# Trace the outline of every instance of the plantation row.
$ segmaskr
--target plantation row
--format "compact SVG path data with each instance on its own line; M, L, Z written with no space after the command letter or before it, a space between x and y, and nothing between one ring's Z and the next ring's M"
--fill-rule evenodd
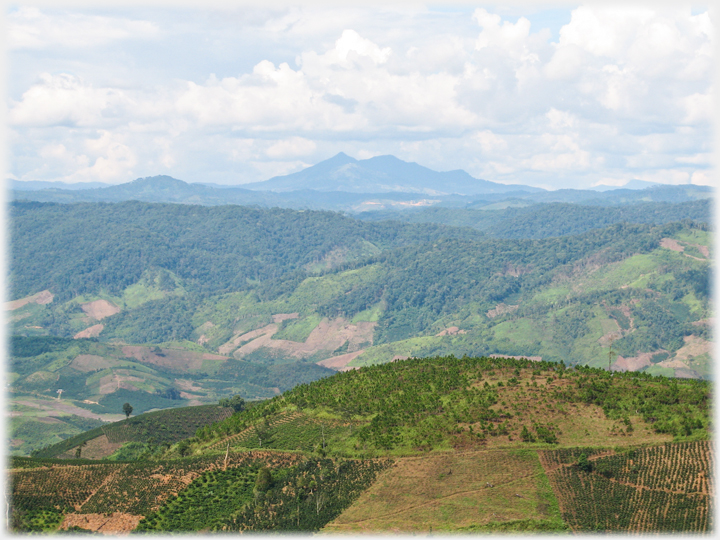
M289 471L286 477L277 483L273 482L263 497L259 497L256 504L244 507L228 525L227 531L262 531L266 530L293 531L316 531L334 519L370 486L378 474L393 463L389 460L342 460L338 462L327 459L310 459Z
M707 532L712 530L711 491L708 482L711 476L711 444L705 441L691 443L673 444L644 448L616 455L601 457L583 465L583 452L577 449L578 463L547 470L548 476L563 507L563 518L575 531L648 532ZM566 463L570 454L564 450L544 452L543 465Z
M181 494L168 500L162 508L149 514L140 523L136 531L259 531L264 530L287 531L309 531L318 530L341 513L372 483L378 473L392 464L387 460L372 461L352 460L308 459L293 467L260 469L256 466L246 466L225 471L217 470L207 472L198 478Z
M225 464L225 455L213 455L167 461L154 461L130 463L112 463L102 462L94 464L72 465L30 468L14 471L11 477L11 491L14 510L35 510L42 509L91 513L124 512L137 515L144 515L160 507L168 497L175 495L186 488L191 481L206 470L223 468ZM228 455L227 467L235 467L259 464L273 468L291 466L302 460L301 456L285 453L253 452L241 453L233 452Z
M688 494L695 493L709 494L712 472L710 441L701 441L688 443L676 443L634 450L630 452L614 456L604 457L595 464L594 471L608 478L614 478L619 482L654 490L664 490Z
M322 448L322 442L350 435L353 428L351 423L342 423L330 420L318 420L298 413L288 415L280 414L271 421L257 424L230 438L231 446L251 449L258 448L269 448L281 450L294 450L306 452L312 452ZM223 440L214 445L215 448L222 448L227 441Z
M231 408L214 405L204 405L206 406L187 407L153 412L125 421L116 422L102 428L103 432L111 443L138 442L146 442L151 444L174 443L194 435L198 429L228 417L234 412Z
M214 405L202 405L204 406L187 407L157 411L130 418L99 427L74 436L54 445L39 450L32 453L32 457L41 459L52 458L62 455L73 455L73 450L95 438L105 435L110 443L139 442L157 445L166 444L173 444L194 435L198 429L229 417L234 412L231 408Z

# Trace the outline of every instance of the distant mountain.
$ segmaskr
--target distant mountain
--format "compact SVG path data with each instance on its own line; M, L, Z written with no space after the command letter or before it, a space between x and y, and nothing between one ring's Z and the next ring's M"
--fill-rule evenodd
M621 186L617 186L602 184L595 186L590 189L601 192L622 189L641 190L652 187L665 186L667 185L665 184L634 179Z
M708 186L682 185L658 185L643 189L617 189L601 192L593 190L566 189L547 191L520 185L504 185L473 178L463 171L439 173L413 163L407 163L390 156L382 156L359 162L344 154L339 155L295 174L240 186L223 186L200 183L189 183L167 176L144 177L123 184L85 189L76 185L50 182L54 187L41 189L11 189L8 194L11 200L65 203L84 202L119 202L133 200L147 202L189 204L216 206L232 204L299 209L321 209L355 213L382 210L411 210L434 206L490 210L544 203L569 203L597 206L613 206L651 202L679 203L713 197L714 189ZM387 181L392 170L397 170L395 189ZM445 194L436 193L429 185L448 186ZM472 191L485 185L488 191L478 193ZM414 187L408 184L413 178L417 180ZM363 192L363 181L369 187Z
M379 156L364 160L357 160L341 152L335 156L299 172L283 176L278 176L262 182L244 184L243 187L249 189L282 192L310 189L321 191L340 191L356 193L379 193L392 192L421 193L429 195L461 194L468 195L491 193L503 193L515 191L540 192L545 190L523 185L506 185L475 178L462 170L456 170L445 172L437 172L413 162L406 162L390 155Z
M108 187L112 185L100 182L87 182L69 183L58 181L25 181L9 179L6 182L9 189L20 191L31 191L47 189L80 190Z

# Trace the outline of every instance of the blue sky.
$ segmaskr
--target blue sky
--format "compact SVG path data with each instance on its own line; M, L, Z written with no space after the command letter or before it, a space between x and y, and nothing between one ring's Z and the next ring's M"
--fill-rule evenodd
M296 171L342 151L359 159L387 153L438 170L463 169L481 179L551 188L585 188L600 184L621 185L632 179L669 183L710 184L714 111L713 82L714 31L706 8L677 4L582 5L526 3L511 8L503 4L435 3L315 5L220 3L214 9L136 3L127 7L107 1L99 7L67 4L17 4L6 11L8 61L7 108L10 177L17 179L120 183L162 173L190 182L249 183Z

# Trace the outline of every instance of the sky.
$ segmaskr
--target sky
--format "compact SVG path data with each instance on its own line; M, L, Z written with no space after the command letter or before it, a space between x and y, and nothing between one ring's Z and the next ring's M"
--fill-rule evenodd
M516 6L461 3L290 4L249 2L173 7L150 0L144 3L14 4L5 9L7 178L22 180L122 183L146 176L167 175L189 182L244 184L294 172L343 152L358 159L388 154L440 171L460 169L485 180L553 189L625 184L633 179L672 184L712 184L716 92L714 84L715 30L707 7L679 3L579 4L521 3Z

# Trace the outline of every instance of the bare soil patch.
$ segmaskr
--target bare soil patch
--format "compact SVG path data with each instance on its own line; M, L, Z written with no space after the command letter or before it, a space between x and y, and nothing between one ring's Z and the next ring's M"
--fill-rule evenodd
M80 307L87 315L97 320L100 320L104 318L115 314L121 311L119 307L104 299L100 299L95 301L83 304Z
M218 352L221 354L228 354L238 347L241 343L255 340L262 337L268 336L268 338L278 331L279 327L275 324L271 324L266 326L234 337L229 341L219 347Z
M713 349L713 343L694 335L684 336L685 345L676 352L675 359L682 361L691 360L696 357L706 353L712 353Z
M84 372L94 371L100 369L105 369L111 367L111 362L101 356L95 355L79 355L71 362L70 367L79 371Z
M116 371L100 379L99 394L109 394L121 389L135 391L140 389L133 384L133 382L143 383L144 379L133 375L129 375Z
M11 311L22 307L30 303L35 303L41 305L45 305L52 302L55 296L48 290L45 290L33 295L13 301L7 302L5 304L5 309Z
M466 330L462 330L455 326L452 326L447 328L436 334L436 337L439 337L451 335L466 334L467 332Z
M292 313L288 314L276 314L272 315L272 319L274 323L280 323L286 320L296 319L299 317L299 313Z
M489 318L493 318L497 316L512 312L518 309L520 305L507 305L503 303L498 303L496 307L488 311L486 314Z
M125 416L121 414L115 415L102 414L94 413L83 408L74 405L68 401L52 399L16 399L15 402L19 404L35 408L46 413L46 416L60 416L64 413L71 414L87 418L92 418L107 421L117 421Z
M704 257L709 258L710 256L709 248L706 246L698 244L694 244L695 247L702 253Z
M660 242L660 246L667 249L678 252L684 252L684 247L678 241L670 238L663 238Z
M183 379L175 379L174 382L180 390L191 391L198 391L202 390L202 387L198 386L194 381Z
M315 363L325 367L339 371L347 371L355 368L348 365L352 360L364 352L365 349L333 357Z
M118 512L115 512L109 516L105 514L79 514L73 513L65 515L63 521L60 526L61 531L76 526L80 528L109 535L126 535L136 528L140 520L145 516L140 516Z
M274 340L270 338L277 330L277 325L273 324L240 336L232 341L238 343L251 339L249 343L245 344L234 352L235 357L240 358L259 349L264 348L276 351L286 357L301 359L320 354L330 354L347 344L347 353L357 352L372 344L373 340L373 332L377 322L360 322L353 324L342 318L337 318L332 320L324 319L312 331L304 343L300 343L287 340Z
M398 459L395 465L381 474L373 485L349 508L325 528L324 532L417 532L440 529L445 530L494 521L507 521L517 519L544 519L543 509L537 503L537 475L543 472L536 456L520 455L506 451L480 451Z
M74 335L74 339L98 337L104 328L104 324L96 324L85 329L81 331Z
M229 358L226 356L183 350L162 348L159 353L152 351L150 347L136 346L124 346L122 349L123 354L128 357L132 357L143 363L184 371L195 369L200 369L204 360L223 360Z
M659 350L658 351L642 353L635 357L626 357L618 356L616 360L611 367L611 371L637 371L644 367L652 365L650 360L654 354L667 351Z
M109 456L121 447L123 443L111 443L104 434L88 441L86 446L81 449L81 457L87 459L102 459ZM63 453L58 456L61 459L70 459L75 457L75 447L69 451Z

